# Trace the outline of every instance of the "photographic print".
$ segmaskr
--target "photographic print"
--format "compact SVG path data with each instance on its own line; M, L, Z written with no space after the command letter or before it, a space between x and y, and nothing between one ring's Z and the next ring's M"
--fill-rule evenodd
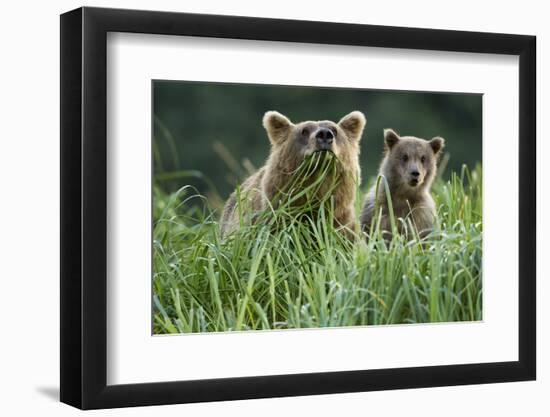
M84 7L62 14L60 27L61 111L60 401L82 409L219 401L536 380L536 37L522 35L262 18Z
M482 94L377 90L153 80L153 334L244 331L471 321L482 321Z

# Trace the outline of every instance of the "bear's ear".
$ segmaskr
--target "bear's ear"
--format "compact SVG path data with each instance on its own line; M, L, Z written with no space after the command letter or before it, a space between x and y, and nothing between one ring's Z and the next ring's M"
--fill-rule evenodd
M385 145L387 150L391 150L399 140L399 136L394 130L390 129L384 129L384 139Z
M289 119L280 113L275 111L269 111L264 114L263 120L263 125L267 132L270 140L273 144L279 144L283 142L288 136L290 129L293 125Z
M433 137L429 142L430 145L433 151L436 155L443 149L445 144L445 140L441 137Z
M366 119L363 113L359 111L353 111L342 118L338 123L338 124L345 132L347 136L351 139L359 141L361 137L364 128L366 124Z

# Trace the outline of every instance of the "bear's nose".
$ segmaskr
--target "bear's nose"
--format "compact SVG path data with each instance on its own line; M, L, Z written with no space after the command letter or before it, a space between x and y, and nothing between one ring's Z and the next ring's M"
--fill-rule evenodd
M411 175L416 178L421 174L416 170L412 170L414 171L411 171Z
M318 144L321 145L331 145L334 139L334 135L332 131L330 129L326 128L322 128L320 129L319 129L315 136Z

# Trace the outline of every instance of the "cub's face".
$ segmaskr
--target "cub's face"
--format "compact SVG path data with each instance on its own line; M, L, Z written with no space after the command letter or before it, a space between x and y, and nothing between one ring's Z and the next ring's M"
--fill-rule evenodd
M430 140L426 140L410 136L404 136L400 137L397 133L390 129L384 130L384 136L386 152L385 169L393 182L406 188L415 189L431 184L436 171L436 165L439 153L444 146L444 139L440 137L436 137Z
M332 152L342 164L356 164L359 151L358 145L366 122L364 115L358 111L351 112L337 123L330 121L307 121L294 124L285 116L275 111L269 111L264 115L263 123L272 144L272 152L278 153L289 169L295 168L308 156L316 152Z

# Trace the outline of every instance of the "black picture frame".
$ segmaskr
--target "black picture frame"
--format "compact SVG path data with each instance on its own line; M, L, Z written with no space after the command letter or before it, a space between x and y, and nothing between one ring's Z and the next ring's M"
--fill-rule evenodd
M88 409L319 394L534 380L536 376L536 87L536 38L532 36L273 19L83 7L61 15L61 285L61 379L61 401L79 408ZM519 361L505 362L248 377L107 386L106 300L107 296L107 180L106 41L108 32L122 32L328 44L515 55L519 56L519 271Z

